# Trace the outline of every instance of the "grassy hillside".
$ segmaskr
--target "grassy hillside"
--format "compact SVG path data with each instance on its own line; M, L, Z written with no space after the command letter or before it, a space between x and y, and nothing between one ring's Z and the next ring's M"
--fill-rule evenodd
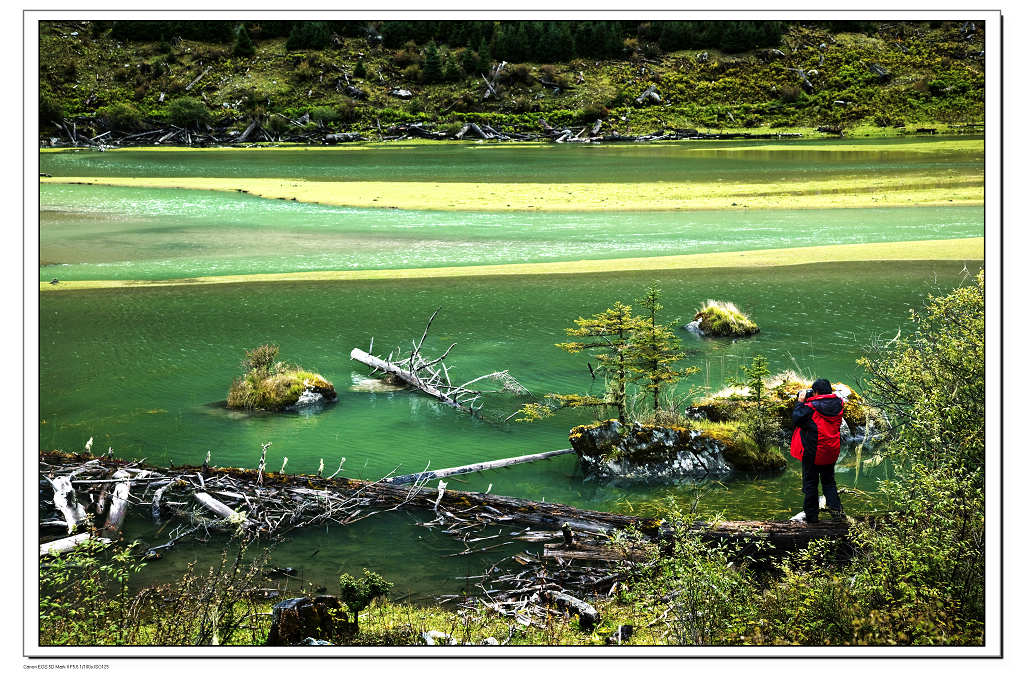
M484 122L508 131L539 131L541 117L556 126L605 121L605 129L625 134L653 133L663 129L735 129L759 132L826 126L854 133L891 133L925 127L947 131L984 120L984 27L951 22L892 22L861 25L859 33L835 32L824 24L786 24L777 47L730 54L714 49L664 51L657 40L644 40L643 24L635 35L624 35L617 58L580 58L554 63L538 60L506 65L499 79L500 98L482 98L486 88L473 63L484 49L408 42L395 48L370 36L333 35L324 49L287 50L287 37L261 38L259 27L249 23L255 54L240 57L233 41L205 42L169 36L152 42L115 40L107 23L43 22L40 35L41 137L57 136L56 121L68 116L84 131L140 129L159 121L244 129L254 117L282 132L309 113L309 129L371 132L399 122L428 122L440 130L459 127L465 122ZM635 99L653 84L661 102L639 105ZM405 100L389 93L396 88L408 90L413 96ZM361 89L365 96L354 95L349 86Z

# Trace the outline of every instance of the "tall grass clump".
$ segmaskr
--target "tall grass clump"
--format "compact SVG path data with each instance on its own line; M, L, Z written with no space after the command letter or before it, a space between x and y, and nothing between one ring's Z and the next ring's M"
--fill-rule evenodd
M760 327L732 303L713 300L707 300L700 308L693 318L703 335L718 337L742 337L749 336L759 333Z
M319 374L278 360L279 346L264 344L246 352L241 364L243 372L232 384L228 394L227 407L238 409L278 411L296 404L304 392L309 391L320 395L327 400L333 400L337 394L332 384Z

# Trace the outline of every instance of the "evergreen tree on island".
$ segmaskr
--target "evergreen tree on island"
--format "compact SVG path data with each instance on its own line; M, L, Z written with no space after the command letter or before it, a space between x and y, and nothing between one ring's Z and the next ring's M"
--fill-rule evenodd
M655 413L660 409L660 395L666 385L677 382L682 373L672 366L686 355L681 349L679 340L672 331L656 322L658 312L665 308L661 303L661 290L656 283L652 283L644 296L637 303L648 311L648 316L634 319L635 327L626 351L625 357L630 374L651 396Z

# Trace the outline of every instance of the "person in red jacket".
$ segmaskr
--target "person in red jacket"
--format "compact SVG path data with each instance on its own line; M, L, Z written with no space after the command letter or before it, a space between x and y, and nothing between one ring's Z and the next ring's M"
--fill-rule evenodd
M791 442L791 455L802 462L802 490L804 494L803 505L806 523L818 522L819 504L817 487L820 481L826 501L826 508L838 516L843 514L835 479L835 464L839 456L841 427L844 401L832 392L831 383L825 379L818 379L812 385L811 390L800 391L792 416L795 428Z

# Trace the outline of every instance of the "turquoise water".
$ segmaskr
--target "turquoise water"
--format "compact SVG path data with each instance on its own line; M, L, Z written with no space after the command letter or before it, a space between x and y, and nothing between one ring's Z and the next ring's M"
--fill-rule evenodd
M963 266L962 262L801 266L763 271L729 270L425 281L222 285L198 288L118 289L41 295L41 446L74 450L95 436L95 449L113 447L116 453L157 463L196 463L211 449L214 464L253 466L264 441L272 441L274 458L288 457L292 472L315 472L321 457L329 467L344 455L349 476L372 479L394 470L404 473L565 447L568 427L590 420L591 413L565 412L540 424L499 424L462 415L413 392L367 392L359 388L366 370L347 356L353 347L367 348L372 336L376 353L409 344L434 308L441 308L427 345L437 352L458 341L449 363L456 381L505 368L534 393L584 391L595 387L582 356L571 356L555 348L573 319L640 296L649 280L658 278L664 290L664 317L686 322L703 299L718 297L734 301L760 323L763 333L747 341L702 340L681 332L689 354L685 362L707 371L692 383L718 388L757 352L766 355L773 370L791 369L853 383L860 377L855 362L872 339L906 329L909 308L920 305L928 292L950 288ZM279 344L282 358L319 371L339 387L339 404L317 415L246 416L220 407L246 348L265 342ZM457 479L466 488L483 489L492 482L494 492L610 509L634 492L573 481L574 458ZM780 516L790 508L779 496L765 496L768 506L728 505L735 517ZM506 395L488 397L483 413L500 422L523 402Z
M47 184L41 185L40 280L145 279L303 271L407 268L593 259L731 251L819 245L971 237L983 235L983 207L960 207L662 212L499 213L358 209L264 199L244 194L207 191Z

